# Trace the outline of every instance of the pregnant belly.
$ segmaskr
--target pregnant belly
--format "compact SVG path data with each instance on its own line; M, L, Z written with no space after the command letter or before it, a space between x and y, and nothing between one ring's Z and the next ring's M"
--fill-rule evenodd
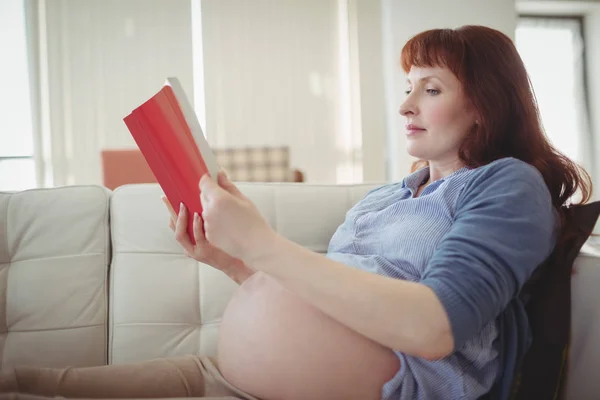
M248 393L265 400L321 399L368 400L380 399L382 385L394 376L399 367L399 361L393 352L337 322L307 303L263 273L256 273L241 285L227 307L220 328L218 351L218 365L224 377L235 386Z

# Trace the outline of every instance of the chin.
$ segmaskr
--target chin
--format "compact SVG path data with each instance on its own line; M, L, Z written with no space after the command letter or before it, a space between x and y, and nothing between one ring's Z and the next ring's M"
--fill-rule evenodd
M422 148L425 147L416 143L411 143L409 142L406 147L407 153L411 156L418 159L422 160L426 160L429 159L429 155L426 149Z

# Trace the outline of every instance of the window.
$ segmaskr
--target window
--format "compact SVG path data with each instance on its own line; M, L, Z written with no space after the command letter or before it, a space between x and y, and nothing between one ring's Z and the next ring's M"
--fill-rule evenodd
M1 29L0 44L2 51L3 60L0 64L0 75L3 81L0 93L0 190L10 191L31 188L36 186L36 178L35 165L33 154L33 140L32 111L30 98L29 65L27 53L27 47L24 4L23 0L5 0L0 2L0 25Z
M590 133L587 123L586 93L584 75L584 47L581 18L520 17L516 33L516 45L527 68L538 103L542 122L547 135L556 148L572 159L587 167L592 160L590 155L585 153L590 149L587 143Z

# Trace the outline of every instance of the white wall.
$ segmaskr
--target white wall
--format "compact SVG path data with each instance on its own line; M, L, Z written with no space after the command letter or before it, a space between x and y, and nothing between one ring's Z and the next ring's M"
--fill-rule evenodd
M350 42L354 56L351 60L351 68L354 72L351 76L354 93L355 106L352 111L354 135L360 138L361 148L358 153L361 157L358 161L362 167L362 182L384 182L387 178L387 166L389 161L387 157L386 120L386 85L385 66L386 60L384 56L387 44L383 27L384 15L383 2L370 0L349 0L350 10L349 14L351 35Z
M258 146L290 146L291 166L304 172L308 183L330 183L360 181L362 172L355 161L360 150L360 141L350 129L348 94L349 88L348 51L347 47L348 22L342 18L339 0L202 0L201 4L206 126L206 133L209 143L215 147Z
M394 180L402 179L409 172L411 164L414 160L405 152L404 121L397 111L404 97L405 85L405 77L399 65L399 55L404 44L414 35L426 29L439 28L454 28L468 24L478 24L490 26L503 32L513 38L516 27L517 17L514 0L457 0L450 2L446 0L382 0L386 11L384 25L387 29L386 35L390 35L389 44L384 50L389 53L385 55L387 71L385 75L391 79L386 80L387 99L389 166L389 179Z
M45 139L43 151L46 167L54 173L47 183L52 185L101 183L100 150L106 148L136 147L122 120L127 114L159 89L167 76L178 76L188 94L192 95L192 56L190 0L61 0L41 0L38 16L41 23L39 40L43 122L42 135Z

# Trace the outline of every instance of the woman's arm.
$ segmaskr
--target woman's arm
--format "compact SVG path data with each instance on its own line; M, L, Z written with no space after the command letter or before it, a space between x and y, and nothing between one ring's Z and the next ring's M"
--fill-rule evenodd
M341 323L385 346L412 355L428 359L442 358L453 350L452 332L444 309L433 291L424 285L378 275L349 267L311 251L276 234L270 247L272 251L251 262L251 267L269 274L310 303Z

